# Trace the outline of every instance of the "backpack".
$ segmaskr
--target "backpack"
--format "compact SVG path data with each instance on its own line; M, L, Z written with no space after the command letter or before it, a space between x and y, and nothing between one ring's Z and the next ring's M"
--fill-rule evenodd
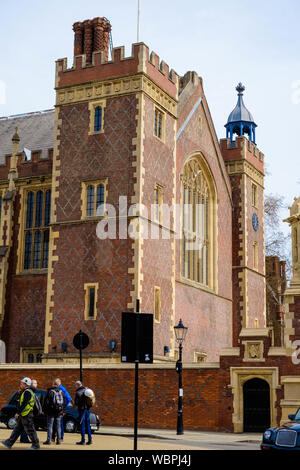
M84 392L85 403L88 409L94 406L96 400L95 399L95 395L93 391L91 389L87 388L86 388Z
M61 413L64 409L65 405L64 407L65 402L63 392L59 389L52 389L49 394L49 400L48 405L51 410L56 412L57 413Z
M43 411L42 412L42 407L39 399L37 395L35 393L34 395L34 404L33 413L35 417L39 416L41 415Z

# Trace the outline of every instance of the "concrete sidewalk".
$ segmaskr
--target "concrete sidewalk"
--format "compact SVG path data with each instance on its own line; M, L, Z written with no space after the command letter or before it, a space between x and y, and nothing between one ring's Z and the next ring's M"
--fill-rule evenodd
M177 436L176 430L141 429L138 430L138 450L215 450L232 449L241 450L246 449L253 450L258 449L261 442L261 434L238 434L207 432L185 431L184 436ZM41 449L48 450L133 450L134 441L133 443L134 433L133 428L100 427L98 432L93 435L93 446L79 446L75 444L80 440L80 434L67 434L66 432L62 445L58 446L54 443L49 446L43 446L43 443L46 439L46 432L38 431L38 435L41 443ZM0 428L0 441L7 439L10 435L11 431L5 428ZM29 449L30 445L26 444L22 444L18 441L12 449L19 450ZM9 450L0 444L0 450Z
M175 428L174 430L156 429L151 429L139 428L138 433L140 437L144 436L162 439L171 439L182 440L186 438L197 440L205 440L210 439L214 441L240 442L238 441L260 442L262 438L262 434L254 433L248 433L238 434L222 432L189 431L184 430L184 436L178 436ZM106 435L133 436L134 432L134 428L111 427L105 426L101 426L98 433Z

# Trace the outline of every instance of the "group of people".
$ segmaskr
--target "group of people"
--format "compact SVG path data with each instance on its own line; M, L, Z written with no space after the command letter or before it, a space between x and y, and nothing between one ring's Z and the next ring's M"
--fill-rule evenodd
M37 386L37 380L25 377L20 380L19 389L19 397L17 405L17 412L15 416L16 424L10 437L6 440L0 442L10 450L20 436L21 443L31 443L30 450L36 450L40 449L40 442L35 428L34 419L37 414L43 414L47 416L47 438L43 445L49 445L56 440L56 444L60 445L64 438L64 432L63 417L66 407L71 405L72 399L70 395L59 378L54 379L50 388L48 388L42 407L36 394ZM80 445L92 445L92 437L90 423L90 409L93 404L91 397L92 391L83 386L82 382L76 381L74 385L76 390L74 404L78 408L81 434L81 440L75 444ZM86 431L88 436L88 441L85 442Z

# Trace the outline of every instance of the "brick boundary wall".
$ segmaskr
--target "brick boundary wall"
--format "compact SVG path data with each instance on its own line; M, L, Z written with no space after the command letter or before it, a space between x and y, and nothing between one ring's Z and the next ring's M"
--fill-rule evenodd
M226 385L229 381L228 373L220 368L218 364L205 364L205 366L197 365L184 365L183 376L184 395L183 400L183 409L184 429L189 430L218 431L232 431L232 398ZM95 391L97 401L93 411L100 416L102 426L132 427L134 422L134 382L135 378L134 365L117 364L86 364L83 370L83 382ZM139 367L139 427L144 428L176 429L177 418L178 388L178 376L175 370L175 364L157 364ZM38 388L45 389L49 387L53 378L59 377L73 398L75 394L74 383L79 377L79 367L75 365L36 365L6 364L0 366L0 407L6 405L10 397L17 388L20 378L27 376L38 379Z

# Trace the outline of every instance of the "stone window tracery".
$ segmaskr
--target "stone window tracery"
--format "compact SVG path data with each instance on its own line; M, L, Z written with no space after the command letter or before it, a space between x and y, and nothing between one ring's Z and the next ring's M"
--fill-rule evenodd
M182 264L182 276L186 279L200 284L206 287L213 287L212 275L213 267L212 259L213 239L213 192L210 185L207 173L202 166L200 158L194 157L189 160L185 165L182 177L183 203Z

